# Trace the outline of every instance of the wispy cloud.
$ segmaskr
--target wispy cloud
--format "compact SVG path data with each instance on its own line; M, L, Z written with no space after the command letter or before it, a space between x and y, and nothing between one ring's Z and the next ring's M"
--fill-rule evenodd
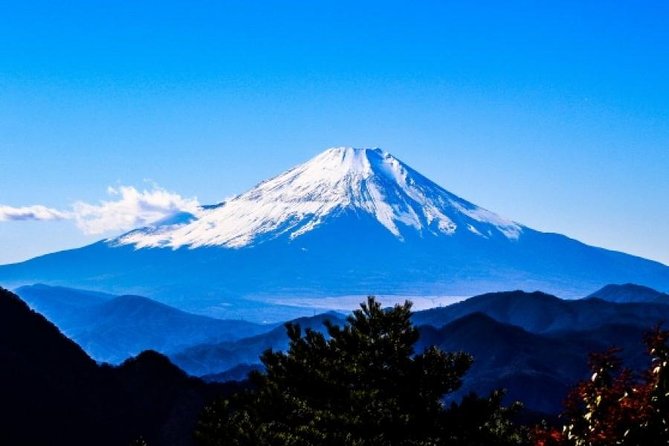
M0 205L0 221L36 221L61 220L70 218L70 214L41 205L35 205L19 207Z
M128 230L138 227L149 225L161 219L179 212L187 212L197 215L200 205L196 198L185 198L180 195L154 185L149 189L139 190L131 186L108 187L107 193L114 199L100 201L97 205L80 201L73 204L69 210L59 210L40 205L17 207L0 205L0 221L8 221L35 220L39 221L56 220L71 220L86 234L101 234L110 232Z

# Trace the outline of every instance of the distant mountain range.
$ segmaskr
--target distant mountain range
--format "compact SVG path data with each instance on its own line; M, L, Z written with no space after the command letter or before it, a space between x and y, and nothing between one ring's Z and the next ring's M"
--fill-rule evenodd
M176 352L200 344L235 340L272 330L273 325L261 325L239 320L221 320L187 313L141 296L116 296L62 287L55 287L39 284L17 288L16 293L36 311L42 314L53 323L67 336L76 342L95 360L117 364L146 350L155 350L165 354Z
M603 351L613 346L621 347L625 365L637 370L647 365L641 337L656 324L669 321L669 305L649 303L613 303L598 299L564 300L547 294L516 291L477 296L447 307L417 312L412 316L421 333L418 350L435 345L446 351L466 351L476 358L472 369L465 377L463 388L451 397L457 398L472 390L484 393L497 388L507 388L509 401L520 400L532 411L555 413L560 409L567 392L576 382L588 376L587 360L589 353ZM284 327L278 327L270 332L237 341L196 346L169 356L173 362L191 373L205 375L208 380L239 379L259 364L258 357L267 348L282 350L287 348L288 340ZM340 325L344 320L340 314L331 313L292 321L303 327L323 331L325 319Z
M475 357L474 365L465 378L463 388L451 397L458 398L472 389L482 393L501 387L508 389L508 400L522 400L531 411L557 413L568 390L575 382L588 376L587 357L590 352L602 351L612 346L622 347L625 365L640 370L647 362L641 336L656 324L669 321L669 304L637 301L641 298L631 294L626 298L632 302L611 302L596 298L565 300L544 293L515 291L479 295L449 306L416 312L411 316L421 333L417 351L435 344L446 351L467 351ZM259 357L265 349L284 350L289 347L285 326L260 326L240 321L224 321L188 314L146 298L131 296L118 297L72 289L37 285L19 289L19 294L34 308L48 312L64 333L76 340L99 361L109 354L117 363L127 359L138 349L154 349L167 354L172 362L190 374L215 382L244 379L249 371L260 367ZM291 321L306 329L322 331L326 320L339 325L345 323L345 314L330 312ZM642 296L651 294L644 288ZM628 292L636 288L627 286Z
M262 352L269 348L279 351L288 349L289 340L286 334L286 328L282 325L266 333L236 341L198 345L170 355L170 359L181 368L196 376L207 376L211 380L214 374L225 372L222 376L224 380L231 377L240 378L239 373L228 373L233 369L243 366L259 365L259 358ZM337 313L328 313L310 317L300 318L289 322L298 324L304 329L311 329L324 332L324 322L328 320L336 324L343 324L345 317Z
M419 325L441 326L467 315L480 312L500 322L517 326L530 332L542 334L564 331L596 329L610 324L632 325L650 328L653 324L669 321L669 305L643 302L610 302L595 298L572 300L564 300L542 292L527 293L520 291L511 292L491 293L474 297L449 306L417 312L414 316L414 322Z
M36 283L92 289L118 294L142 295L187 310L233 320L278 321L327 309L298 308L289 299L304 296L312 297L363 296L370 294L405 296L467 296L495 290L521 289L530 291L538 289L567 298L583 297L609 283L636 283L662 291L669 291L669 266L618 252L592 247L558 234L543 233L490 212L445 190L390 154L377 149L334 148L324 152L309 161L260 184L241 195L190 214L180 213L144 228L82 248L50 254L18 264L0 266L0 283L14 287Z

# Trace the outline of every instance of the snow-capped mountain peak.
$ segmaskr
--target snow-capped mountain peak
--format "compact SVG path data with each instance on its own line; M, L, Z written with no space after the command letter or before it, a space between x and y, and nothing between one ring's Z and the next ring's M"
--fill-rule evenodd
M343 215L367 214L400 240L410 231L416 231L421 235L452 236L459 233L467 233L486 238L500 236L510 239L519 238L523 227L449 193L382 149L364 149L340 147L326 150L312 159L258 185L248 191L217 206L203 208L198 216L183 220L167 220L168 224L162 224L133 231L114 240L112 244L131 244L137 247L188 247L217 246L239 248L281 237L295 239L321 226L326 220Z

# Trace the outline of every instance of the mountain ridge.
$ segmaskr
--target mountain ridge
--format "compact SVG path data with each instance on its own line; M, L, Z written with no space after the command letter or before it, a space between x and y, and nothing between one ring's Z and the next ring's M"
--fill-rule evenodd
M586 298L598 298L613 302L648 302L669 304L669 294L660 292L649 287L628 283L626 284L610 284L591 294Z

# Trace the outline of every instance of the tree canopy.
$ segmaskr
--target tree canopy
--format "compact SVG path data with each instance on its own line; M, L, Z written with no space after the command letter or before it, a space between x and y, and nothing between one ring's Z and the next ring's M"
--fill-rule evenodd
M196 436L202 445L359 445L518 444L522 437L508 420L510 410L501 406L501 394L495 393L488 398L469 395L459 404L444 402L444 396L459 388L463 377L472 363L472 357L464 353L447 353L433 347L417 353L413 350L420 334L411 321L411 304L407 302L385 310L375 298L371 297L350 316L343 327L326 322L326 334L311 330L304 332L296 325L286 325L291 344L286 352L266 351L261 358L266 370L250 374L251 389L208 407L201 419Z

